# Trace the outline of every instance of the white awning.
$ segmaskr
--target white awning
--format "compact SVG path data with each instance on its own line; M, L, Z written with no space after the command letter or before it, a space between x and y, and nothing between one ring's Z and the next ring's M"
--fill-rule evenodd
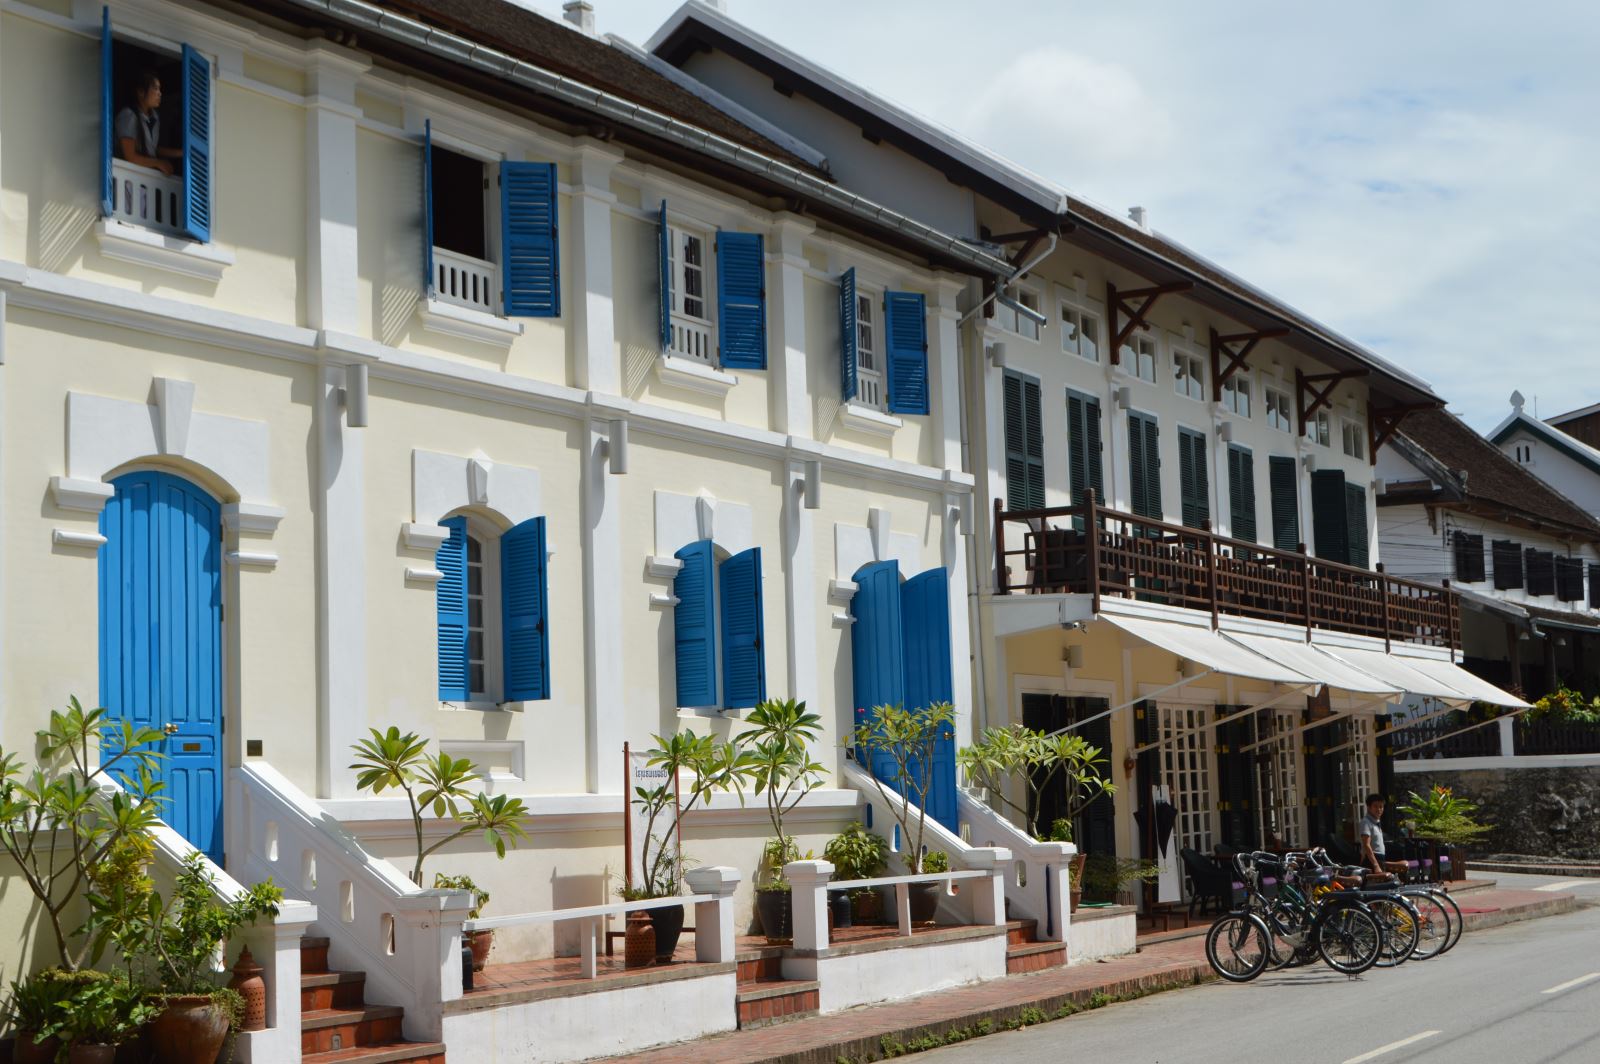
M1398 690L1421 696L1433 697L1455 703L1468 703L1476 697L1433 674L1414 667L1419 659L1405 658L1378 650L1359 649L1340 645L1321 644L1319 648Z
M1392 700L1400 695L1403 689L1336 657L1317 646L1303 641L1236 632L1223 632L1224 637L1263 657L1311 677L1334 689L1365 697Z
M1158 647L1202 666L1216 673L1272 682L1315 687L1324 681L1264 657L1223 637L1209 628L1171 622L1101 613L1100 618L1144 643Z
M1529 708L1529 704L1479 677L1460 666L1444 660L1402 654L1406 665L1462 692L1474 700L1486 702L1495 705L1518 709Z

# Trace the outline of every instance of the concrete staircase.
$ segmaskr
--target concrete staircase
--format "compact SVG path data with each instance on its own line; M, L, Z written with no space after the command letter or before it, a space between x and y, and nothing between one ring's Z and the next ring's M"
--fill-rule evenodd
M781 972L782 948L773 946L740 951L737 955L737 1006L738 1026L742 1029L761 1027L817 1015L819 1010L819 985L816 981L784 979Z
M1039 971L1067 964L1066 943L1057 941L1037 941L1037 921L1028 919L1007 921L1007 974L1019 974Z
M402 1039L402 1007L365 1004L365 972L330 971L328 967L328 938L306 936L301 941L302 1060L307 1064L358 1062L362 1064L394 1064L407 1061L416 1064L445 1064L445 1046L440 1043L414 1043Z

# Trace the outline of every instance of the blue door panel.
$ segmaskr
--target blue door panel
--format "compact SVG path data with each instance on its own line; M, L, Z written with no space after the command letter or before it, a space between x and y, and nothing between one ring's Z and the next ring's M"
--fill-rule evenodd
M903 705L905 700L899 564L893 560L865 565L854 576L858 589L851 599L853 686L856 713L868 716L880 705ZM896 784L893 759L885 754L875 754L869 767L873 774L887 783Z
M953 701L953 688L949 610L949 584L947 572L942 567L929 570L908 579L901 588L906 707L921 710L934 703ZM954 731L936 740L927 803L929 815L952 831L958 831Z
M100 553L100 701L113 718L168 731L161 743L157 779L164 784L162 819L215 861L222 861L221 536L219 505L198 487L169 473L139 472L116 479L114 495L101 515L100 530L107 540Z

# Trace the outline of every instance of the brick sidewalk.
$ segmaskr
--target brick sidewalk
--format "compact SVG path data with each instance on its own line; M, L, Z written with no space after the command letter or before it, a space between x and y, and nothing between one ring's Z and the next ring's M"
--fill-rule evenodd
M841 1059L882 1058L885 1040L905 1044L957 1030L1001 1030L1021 1019L1031 1024L1056 1017L1067 1003L1081 1009L1100 996L1117 999L1198 984L1215 978L1205 959L1203 936L1143 945L1139 953L1101 962L1026 974L929 994L914 1000L863 1008L767 1027L739 1031L614 1059L646 1064L834 1064ZM1570 893L1485 889L1459 897L1470 930L1573 911L1578 901Z

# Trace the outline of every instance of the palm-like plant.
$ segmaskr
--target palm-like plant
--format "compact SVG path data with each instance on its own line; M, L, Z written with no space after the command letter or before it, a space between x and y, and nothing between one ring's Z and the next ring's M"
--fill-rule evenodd
M904 839L910 844L901 852L913 875L923 873L923 843L928 798L932 788L934 754L939 742L953 736L954 706L942 701L914 711L898 705L880 705L858 722L848 740L898 822ZM887 780L870 769L878 758L886 768ZM898 792L896 798L889 797L890 786Z
M784 817L824 781L824 766L811 759L808 748L820 735L821 716L807 711L806 702L788 699L764 701L753 708L746 719L749 729L738 737L738 743L744 752L745 773L753 783L756 795L764 797L774 833L774 843L768 843L769 858L765 863L775 874L775 886L783 884L781 867L799 856L793 840L784 830Z
M657 787L636 787L633 802L644 813L645 829L641 847L642 882L625 892L630 897L672 897L681 892L681 825L683 817L715 792L735 788L743 777L746 764L738 747L709 735L697 736L690 728L669 737L653 736L656 746L646 753L647 766L663 771L665 781ZM688 789L679 792L685 782Z
M467 758L453 758L445 752L429 755L426 740L392 726L385 731L370 729L370 736L354 744L358 789L378 794L395 787L407 797L415 834L416 856L410 878L417 886L422 884L423 863L428 856L457 839L480 831L503 860L507 849L528 838L521 822L529 813L521 799L503 795L492 796L470 790L467 784L479 774L474 764ZM459 825L454 831L428 846L424 839L424 811L439 819L447 817Z
M1064 783L1065 805L1058 815L1069 827L1088 806L1103 795L1113 795L1117 787L1098 770L1107 763L1100 750L1079 735L1047 733L1017 725L986 729L978 742L958 752L958 761L969 779L988 790L996 798L1019 815L1031 836L1040 838L1038 822L1044 793L1059 781ZM1026 794L1025 804L1014 800L1006 783L1014 778L1022 781Z

